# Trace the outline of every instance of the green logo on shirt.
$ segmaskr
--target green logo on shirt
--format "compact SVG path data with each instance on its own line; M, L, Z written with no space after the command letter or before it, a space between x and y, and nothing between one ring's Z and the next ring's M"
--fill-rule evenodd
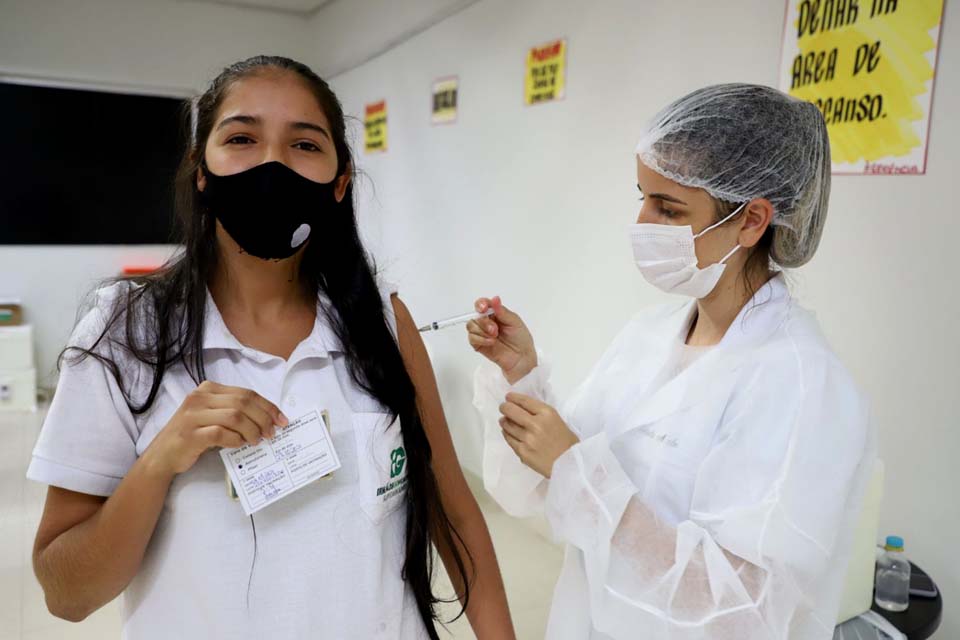
M391 479L395 478L401 474L405 464L406 456L404 448L400 447L391 452Z

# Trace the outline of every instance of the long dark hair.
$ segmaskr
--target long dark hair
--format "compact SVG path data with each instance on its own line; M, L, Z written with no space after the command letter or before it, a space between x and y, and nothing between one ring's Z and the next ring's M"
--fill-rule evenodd
M338 160L338 177L352 167L352 153L346 139L346 126L341 104L326 82L307 66L284 57L258 56L225 67L201 96L185 103L182 118L187 145L175 179L175 206L182 229L183 251L156 272L136 279L108 315L106 327L92 346L71 345L63 352L76 351L75 358L95 357L113 374L133 414L143 414L153 405L166 370L181 363L198 385L205 377L202 349L207 285L218 261L215 219L200 204L196 178L207 140L224 97L234 83L254 74L272 71L293 72L311 89L329 122ZM300 264L299 279L312 296L322 292L331 303L322 310L343 346L352 380L400 421L407 457L406 524L406 552L401 576L409 585L431 639L436 637L437 604L446 601L434 596L431 583L434 571L433 544L442 545L454 560L462 587L463 614L469 597L471 556L444 509L432 463L432 453L418 409L417 394L385 315L385 309L369 259L360 241L355 218L352 186L348 186L345 197L323 231L337 242L306 244ZM148 391L135 394L125 381L116 359L109 354L116 348L122 348L153 371ZM104 341L110 349L99 348Z

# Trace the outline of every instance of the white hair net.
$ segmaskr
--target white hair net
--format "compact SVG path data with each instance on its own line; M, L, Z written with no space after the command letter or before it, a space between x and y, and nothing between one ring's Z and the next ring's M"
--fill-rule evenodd
M829 141L825 123L820 112L813 104L796 99L769 87L745 84L723 84L700 89L672 103L655 116L637 145L636 154L643 164L667 178L685 186L703 189L716 199L730 203L740 203L759 198L767 198L774 207L774 235L770 258L783 267L801 266L812 258L819 243L827 213L831 173Z

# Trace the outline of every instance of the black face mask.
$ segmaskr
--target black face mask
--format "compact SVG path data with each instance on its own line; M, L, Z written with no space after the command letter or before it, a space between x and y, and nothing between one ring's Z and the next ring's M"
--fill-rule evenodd
M293 256L318 226L338 205L334 195L336 179L326 183L318 183L304 177L280 162L271 161L232 175L220 176L214 174L203 164L202 169L206 178L206 187L200 194L200 200L221 223L229 234L245 252L263 259L283 259Z

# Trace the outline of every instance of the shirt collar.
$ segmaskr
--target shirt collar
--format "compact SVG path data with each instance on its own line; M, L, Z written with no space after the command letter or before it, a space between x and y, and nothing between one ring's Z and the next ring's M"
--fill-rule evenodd
M207 288L204 316L203 350L221 349L238 351L260 362L264 362L277 357L243 345L228 329L211 294ZM310 334L299 344L291 355L290 360L312 357L327 357L332 353L343 353L343 346L327 320L324 309L330 307L329 298L318 292L317 310L315 322Z

